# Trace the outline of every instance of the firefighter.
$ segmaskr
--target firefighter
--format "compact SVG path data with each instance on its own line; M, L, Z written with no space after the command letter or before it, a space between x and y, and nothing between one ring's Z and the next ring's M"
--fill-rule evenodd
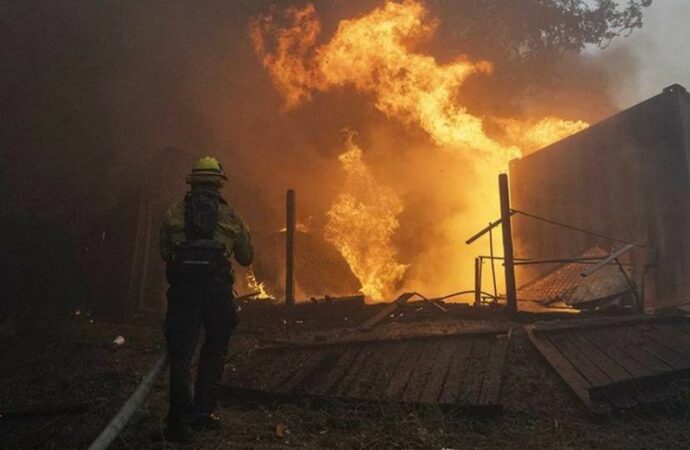
M230 336L238 321L233 299L234 275L230 260L231 256L242 266L249 266L254 258L248 227L221 195L220 190L227 178L221 165L214 157L203 157L196 163L186 181L191 187L182 201L174 204L167 211L160 232L160 254L166 265L166 277L169 284L165 330L170 362L170 406L164 435L168 440L189 441L192 429L219 428L221 419L214 411L217 400L217 390L223 374ZM191 363L198 342L201 326L205 333L205 340L201 349L195 386L192 391Z

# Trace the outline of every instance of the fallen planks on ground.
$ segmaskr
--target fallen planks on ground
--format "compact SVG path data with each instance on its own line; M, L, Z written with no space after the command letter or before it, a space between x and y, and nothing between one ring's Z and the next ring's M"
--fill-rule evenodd
M408 292L402 294L394 301L389 304L376 314L361 325L360 328L365 330L371 328L380 322L391 314L401 305L407 302L411 298L416 294Z
M452 334L441 336L407 336L396 339L355 341L260 349L230 372L223 384L224 398L231 401L239 399L289 401L307 399L326 402L387 403L402 403L416 405L438 405L446 409L481 414L495 414L501 411L500 396L502 377L509 342L506 329L490 331Z
M602 414L617 409L623 409L664 400L673 395L672 382L690 378L690 318L683 316L633 316L616 318L571 320L566 322L547 322L524 326L530 340L576 395L594 414Z

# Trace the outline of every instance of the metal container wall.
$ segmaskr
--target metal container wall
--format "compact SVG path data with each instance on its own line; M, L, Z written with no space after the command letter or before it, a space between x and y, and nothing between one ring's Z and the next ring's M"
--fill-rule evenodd
M654 97L565 139L510 164L511 201L514 208L581 228L646 245L628 255L628 262L633 263L633 278L644 293L644 306L647 311L690 302L690 168L687 161L690 156L690 96L681 86L673 85ZM573 257L596 245L619 249L622 244L561 228L519 215L514 218L515 256L543 259ZM545 266L529 266L518 273L519 284L549 269Z

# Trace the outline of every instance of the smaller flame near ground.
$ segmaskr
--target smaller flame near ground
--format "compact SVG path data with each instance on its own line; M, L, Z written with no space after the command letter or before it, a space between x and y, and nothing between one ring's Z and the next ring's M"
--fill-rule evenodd
M275 299L276 297L269 291L264 282L259 282L256 277L253 269L249 269L246 279L248 288L250 292L259 292L254 298L263 299Z
M348 132L346 136L346 150L338 158L347 175L346 186L327 213L328 219L325 230L325 238L338 249L350 266L351 270L361 283L361 292L374 300L380 300L389 295L394 287L402 278L408 266L397 262L395 252L391 244L391 238L399 226L398 215L403 211L403 204L395 192L389 187L379 184L364 161L363 151L353 142L354 133Z

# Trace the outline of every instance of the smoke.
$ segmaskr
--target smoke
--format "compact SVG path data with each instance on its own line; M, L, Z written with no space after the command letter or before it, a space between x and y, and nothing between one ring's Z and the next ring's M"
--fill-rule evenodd
M615 57L607 65L603 65L610 79L609 90L617 106L628 107L643 99L660 93L661 89L676 82L690 89L690 59L686 58L690 44L690 29L686 25L690 15L690 3L684 0L665 0L653 3L646 13L644 19L644 27L631 35L628 39L616 41L601 54ZM626 76L621 77L620 55L624 55L627 66Z
M68 0L30 1L3 4L2 86L0 147L3 153L1 173L15 207L45 215L78 234L113 203L121 189L134 182L131 174L157 170L145 164L160 150L170 145L200 155L217 154L230 174L226 194L258 237L283 227L284 190L295 187L299 197L298 212L300 221L312 220L313 229L323 231L329 210L347 179L338 164L340 130L347 126L359 132L358 142L377 181L396 190L404 206L392 243L402 264L410 264L405 287L420 287L433 294L469 285L471 259L458 260L459 244L469 231L486 226L484 217L498 211L497 199L487 193L476 194L478 184L496 182L478 171L470 159L443 150L444 143L434 142L422 128L397 120L378 110L369 95L346 88L311 92L311 101L286 112L284 99L256 54L250 38L250 22L274 9L271 1L147 2L81 2ZM569 119L593 121L615 110L605 82L611 75L604 59L586 56L572 56L561 71L562 95L548 98L511 96L500 75L506 69L498 66L494 76L470 80L464 88L469 112L482 117L488 110L510 118L515 112L520 119L558 114ZM324 0L312 2L321 19L321 40L334 35L341 19L359 17L381 5L380 1L345 2ZM442 59L461 52L445 44L447 35L441 27L438 33L418 49ZM430 15L443 23L445 2L430 2ZM486 206L474 219L457 215L478 203ZM287 5L304 6L305 2L281 2L280 9ZM180 187L185 180L170 180L171 186ZM438 195L462 192L469 195ZM470 55L477 62L482 55Z

